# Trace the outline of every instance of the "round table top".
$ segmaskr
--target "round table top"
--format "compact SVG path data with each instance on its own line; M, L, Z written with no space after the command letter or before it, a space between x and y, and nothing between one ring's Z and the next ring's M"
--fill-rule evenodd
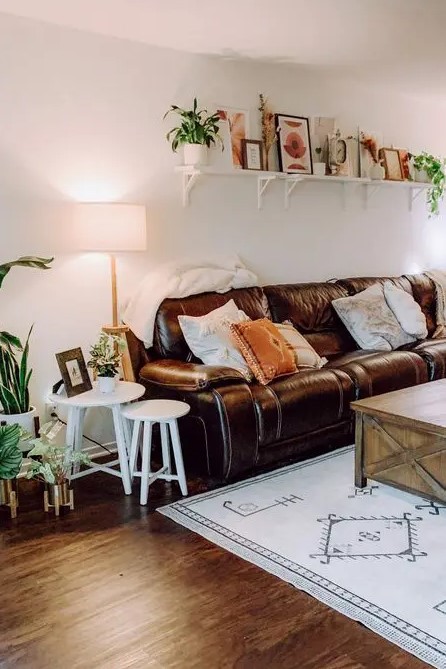
M158 399L154 399L137 402L125 408L122 413L124 417L133 420L138 420L142 421L147 420L156 421L154 422L179 418L187 414L190 410L190 406L186 403L178 400Z
M118 381L114 391L110 393L106 393L100 392L96 382L93 385L93 389L72 397L68 397L64 394L51 394L49 399L56 404L74 407L83 408L105 406L112 406L130 402L139 398L145 393L145 387L138 383L126 381Z

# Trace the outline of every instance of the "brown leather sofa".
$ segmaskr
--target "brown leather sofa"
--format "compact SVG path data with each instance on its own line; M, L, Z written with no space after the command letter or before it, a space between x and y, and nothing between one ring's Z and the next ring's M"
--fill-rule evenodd
M446 339L431 340L436 324L435 316L436 308L435 287L431 280L422 274L390 278L394 283L412 293L426 315L430 338L391 352L360 351L330 304L332 300L359 292L376 282L384 282L385 278L349 278L330 282L279 285L233 290L223 294L205 293L185 298L164 300L157 313L153 347L149 350L130 332L129 344L135 375L147 388L146 397L180 398L191 406L191 413L179 422L187 473L201 473L220 480L230 480L262 468L297 460L353 442L353 418L349 402L357 399L423 383L446 376ZM203 315L232 299L253 319L267 317L277 323L289 319L321 355L328 358L328 364L320 370L304 371L275 379L267 387L254 382L249 385L240 373L230 368L205 365L193 357L183 337L177 318L179 314Z

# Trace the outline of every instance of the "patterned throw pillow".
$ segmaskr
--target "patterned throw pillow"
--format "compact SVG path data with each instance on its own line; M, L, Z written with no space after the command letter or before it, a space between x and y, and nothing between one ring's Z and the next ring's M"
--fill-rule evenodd
M248 322L231 324L230 329L248 365L256 378L262 385L266 385L277 376L297 372L297 367L293 350L276 326L268 319L264 318Z
M178 320L185 339L193 354L205 364L230 367L242 373L248 382L252 379L252 374L242 355L233 341L229 325L234 322L241 322L249 320L248 316L238 308L233 299L227 303L203 316L197 317L185 315L179 315Z
M326 357L321 357L305 338L288 320L282 323L276 323L274 324L293 349L298 370L311 369L321 369L327 362Z
M346 327L361 349L388 351L417 340L405 332L389 307L384 296L383 286L378 283L353 296L340 298L332 301L333 307Z

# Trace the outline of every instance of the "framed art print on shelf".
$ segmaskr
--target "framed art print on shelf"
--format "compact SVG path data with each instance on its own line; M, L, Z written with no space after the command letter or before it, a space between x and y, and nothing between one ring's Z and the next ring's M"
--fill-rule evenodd
M281 114L276 114L276 129L278 140L278 154L280 171L290 173L313 174L312 163L309 123L308 118Z
M385 172L385 177L387 180L398 181L404 180L403 169L402 167L400 154L398 149L390 148L382 148L379 153L381 159L382 159Z
M248 110L236 109L223 106L217 106L217 113L221 120L220 124L222 129L221 133L223 141L225 147L231 145L232 167L238 169L243 169L242 141L249 136L249 114Z
M242 146L243 168L249 170L263 170L263 145L262 141L258 140L242 139Z
M66 393L68 397L72 397L92 389L92 385L81 348L75 348L64 352L56 353L56 357L63 381Z

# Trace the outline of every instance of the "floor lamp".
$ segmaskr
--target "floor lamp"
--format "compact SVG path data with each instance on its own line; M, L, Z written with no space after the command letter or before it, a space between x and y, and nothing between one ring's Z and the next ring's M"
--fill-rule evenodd
M112 334L116 334L125 337L129 329L119 322L118 309L118 290L115 252L141 251L146 249L146 209L144 205L113 203L86 203L76 205L75 222L81 246L84 250L108 253L110 258L111 288L112 323L103 326L103 331ZM122 358L123 378L127 380L134 380L134 376L129 353L127 348Z

